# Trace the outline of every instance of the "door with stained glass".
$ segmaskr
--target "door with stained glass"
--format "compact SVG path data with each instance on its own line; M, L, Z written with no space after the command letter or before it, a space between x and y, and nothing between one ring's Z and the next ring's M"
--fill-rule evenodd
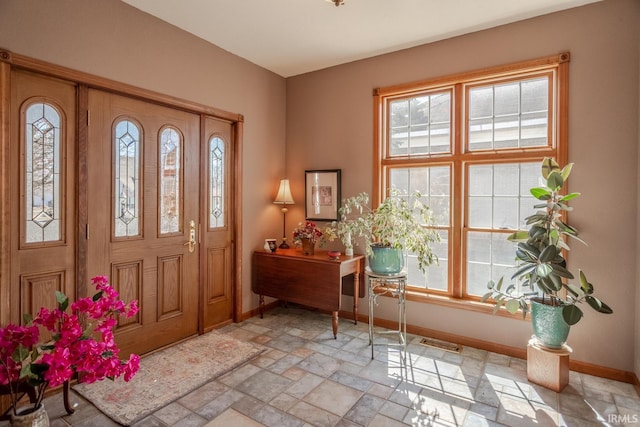
M202 155L203 173L201 186L204 196L202 200L203 236L201 249L203 330L207 330L222 323L231 321L234 307L232 238L233 234L233 206L235 206L235 196L231 190L232 186L233 142L233 125L227 121L206 116L204 120L204 139L202 143Z
M89 112L88 183L88 241L87 268L88 276L109 275L113 284L125 300L138 299L140 306L139 315L130 319L120 319L117 337L119 345L127 352L145 353L198 333L199 247L199 116L186 112L96 90L89 90Z
M11 134L8 195L11 201L9 205L10 261L10 301L5 305L11 308L10 319L14 322L21 322L24 314L35 314L42 306L52 308L56 306L55 290L66 293L72 300L75 296L76 282L76 208L75 180L76 166L76 87L73 83L16 70L11 72Z

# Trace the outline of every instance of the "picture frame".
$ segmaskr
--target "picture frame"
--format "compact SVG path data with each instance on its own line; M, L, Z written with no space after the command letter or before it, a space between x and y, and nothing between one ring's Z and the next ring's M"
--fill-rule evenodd
M328 170L305 170L305 216L306 220L317 221L337 221L341 200L341 169L332 169Z

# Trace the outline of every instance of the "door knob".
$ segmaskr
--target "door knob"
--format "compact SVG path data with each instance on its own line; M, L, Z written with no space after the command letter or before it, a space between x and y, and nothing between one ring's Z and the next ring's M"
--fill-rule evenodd
M192 253L195 251L196 241L196 233L195 224L194 220L190 220L189 225L189 241L185 243L184 242L184 246L188 246L189 252Z

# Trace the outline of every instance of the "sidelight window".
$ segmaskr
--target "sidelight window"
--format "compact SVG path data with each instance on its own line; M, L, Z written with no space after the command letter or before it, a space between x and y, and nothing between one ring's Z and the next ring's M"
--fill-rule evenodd
M225 196L225 183L224 179L225 173L225 143L220 137L216 136L209 139L209 189L208 193L209 197L209 228L213 228L224 227L225 223L225 208L224 204Z

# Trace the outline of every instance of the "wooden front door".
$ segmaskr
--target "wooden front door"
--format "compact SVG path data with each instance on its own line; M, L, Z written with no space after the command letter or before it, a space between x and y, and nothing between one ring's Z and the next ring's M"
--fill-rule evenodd
M89 90L88 100L89 112L87 173L88 233L87 273L89 278L98 275L107 275L124 300L138 299L140 307L138 315L131 319L120 319L116 339L125 353L133 352L142 354L198 333L199 252L200 174L199 164L200 116L193 114L97 90Z
M14 322L21 322L24 314L35 314L42 307L56 308L55 290L63 292L73 300L75 294L76 258L76 198L75 191L76 179L76 87L73 83L26 72L13 70L11 74L10 137L7 192L9 200L7 211L2 222L9 230L9 256L1 261L9 264L9 297L3 292L2 310L9 308L9 316L4 312L2 318Z

